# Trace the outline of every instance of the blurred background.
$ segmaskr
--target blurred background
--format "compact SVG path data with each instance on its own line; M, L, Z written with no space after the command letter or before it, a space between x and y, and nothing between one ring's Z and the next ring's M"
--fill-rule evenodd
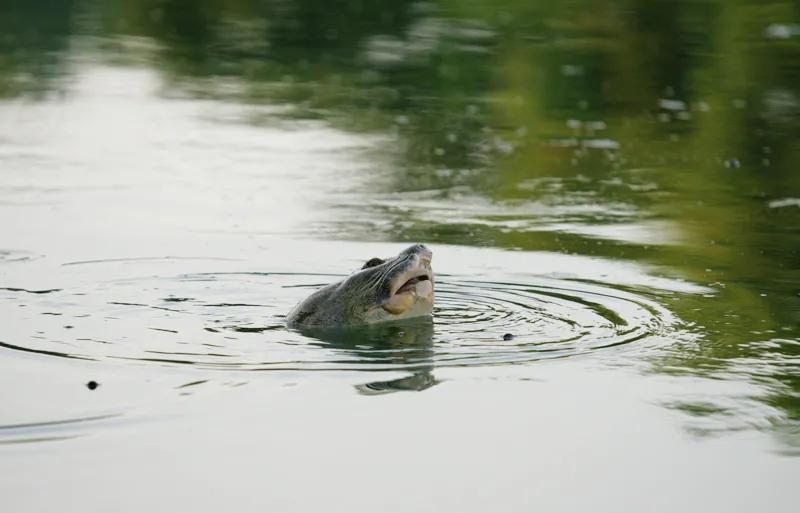
M800 29L797 2L633 1L504 2L497 4L472 0L437 2L301 1L3 1L0 47L0 93L6 102L63 105L83 95L126 97L132 102L156 95L166 109L188 99L208 101L197 108L216 121L289 131L313 122L359 138L351 144L368 146L348 172L323 177L341 186L306 183L309 195L324 187L336 189L328 218L291 229L316 237L413 240L557 251L641 259L685 266L691 277L707 278L705 268L726 269L751 282L787 283L775 275L790 273L796 260L798 207L798 122L800 114ZM32 170L12 160L21 149L3 145L6 186ZM232 173L242 156L228 152L229 161L214 163ZM112 110L95 121L115 130ZM159 118L132 130L159 130ZM17 131L7 107L5 132ZM164 159L140 164L140 168L165 164ZM97 139L93 152L110 151ZM222 112L219 103L242 107ZM311 136L300 145L320 142Z

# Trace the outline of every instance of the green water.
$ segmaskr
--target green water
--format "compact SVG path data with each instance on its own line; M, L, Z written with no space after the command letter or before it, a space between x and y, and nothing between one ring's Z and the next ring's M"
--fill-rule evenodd
M157 501L171 509L406 511L789 511L800 446L800 3L785 1L451 1L423 2L199 0L11 1L0 2L0 379L0 490L13 511L140 511ZM433 249L437 299L433 321L347 332L301 333L285 329L282 318L297 301L376 256L390 256L418 241Z

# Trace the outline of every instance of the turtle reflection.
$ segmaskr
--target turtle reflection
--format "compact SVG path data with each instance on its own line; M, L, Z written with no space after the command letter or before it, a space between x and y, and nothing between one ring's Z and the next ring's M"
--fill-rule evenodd
M369 382L356 387L360 393L371 395L399 391L421 391L429 388L438 383L432 373L433 367L433 321L429 318L408 320L401 322L353 327L321 328L307 328L300 331L305 335L318 340L322 346L339 351L356 358L359 363L378 365L389 370L409 371L409 375L394 380Z

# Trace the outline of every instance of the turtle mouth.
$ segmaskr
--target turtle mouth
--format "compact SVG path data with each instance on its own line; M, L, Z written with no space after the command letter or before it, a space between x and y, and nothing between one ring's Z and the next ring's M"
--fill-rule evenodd
M425 281L429 282L425 288L433 289L433 273L431 265L432 253L426 248L422 247L422 251L412 255L409 262L404 269L391 279L390 286L390 297L397 295L415 291L418 289L417 284Z
M389 313L394 315L405 314L415 309L426 308L421 305L432 305L434 292L433 275L430 265L430 259L418 258L411 267L397 276L391 283L389 296L380 306Z
M430 281L430 278L427 274L423 274L418 276L413 277L404 282L393 294L401 294L409 292L416 290L416 284L423 281Z

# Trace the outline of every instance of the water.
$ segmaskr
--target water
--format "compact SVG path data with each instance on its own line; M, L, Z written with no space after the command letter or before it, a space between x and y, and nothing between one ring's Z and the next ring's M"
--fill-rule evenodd
M260 264L233 258L171 257L139 258L65 262L51 270L43 263L25 262L23 268L36 273L36 278L27 277L25 282L58 284L57 288L4 287L4 316L16 321L4 331L4 341L31 341L25 344L3 343L8 348L69 358L97 361L124 360L162 364L187 364L200 369L277 370L351 369L388 370L523 362L577 355L594 350L632 344L670 343L669 337L682 337L681 325L674 314L649 297L624 290L636 284L655 293L680 291L696 294L712 290L675 281L657 279L617 265L605 266L580 257L508 253L443 246L439 259L451 272L438 275L435 331L425 320L418 340L419 323L359 330L299 332L285 328L286 312L320 286L342 278L336 274L256 271ZM363 244L284 241L270 256L281 268L297 256L331 244L325 253L346 255L381 248ZM627 287L598 284L595 279L600 272L614 272L619 280L630 280ZM570 260L587 270L558 278L555 271ZM524 266L536 264L541 273L524 272ZM498 272L485 269L485 263L500 264ZM327 345L330 338L344 338L337 344ZM333 261L316 265L322 268L333 267ZM372 344L388 344L384 350ZM310 267L314 262L294 265Z
M800 179L795 171L800 154L800 43L796 5L785 2L574 2L570 3L400 2L377 9L360 3L270 2L53 2L9 2L0 15L0 383L5 392L0 410L0 490L13 510L139 511L157 500L171 508L306 511L318 509L416 511L548 510L717 511L788 511L800 452ZM437 297L433 320L369 328L296 332L284 326L285 313L318 286L338 280L372 257L393 255L415 241L432 248Z

